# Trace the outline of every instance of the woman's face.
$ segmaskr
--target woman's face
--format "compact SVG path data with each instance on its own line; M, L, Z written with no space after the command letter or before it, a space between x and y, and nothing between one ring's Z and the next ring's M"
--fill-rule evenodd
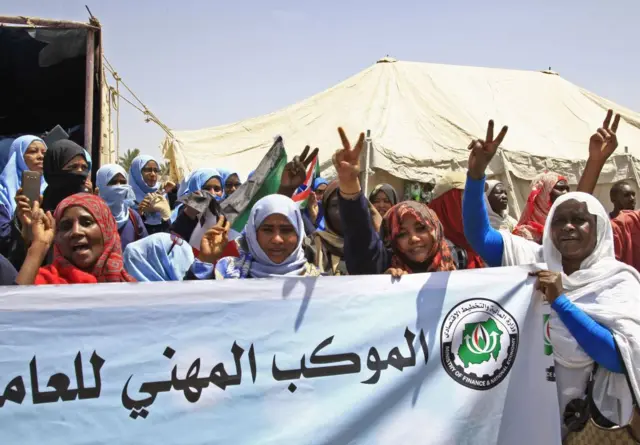
M550 195L551 201L551 203L554 203L556 199L565 194L569 193L570 191L570 187L567 181L566 180L562 180L557 183L556 184L552 190Z
M327 187L327 184L320 184L322 185L318 186L314 193L315 193L316 197L318 203L322 202L323 196L324 198L324 193Z
M416 263L423 263L429 259L429 254L433 246L434 241L434 237L428 227L411 214L403 219L400 230L395 240L395 244L398 250L408 259Z
M273 214L266 218L257 230L257 237L258 243L270 260L277 264L284 262L295 250L298 244L298 236L293 225L283 214Z
M582 262L594 251L597 241L597 222L596 217L588 212L587 204L574 200L568 200L560 205L555 212L551 224L551 230L552 242L561 255L564 261Z
M109 181L108 186L110 186L127 185L127 181L125 177L120 173L118 173Z
M56 242L62 255L75 266L86 271L90 271L98 260L104 249L104 244L101 230L95 219L88 211L81 207L77 206L73 206L66 209L57 227Z
M88 172L89 166L83 155L78 155L73 158L63 167L63 171L70 172L79 173L83 173Z
M204 185L202 189L207 191L215 196L221 197L223 195L223 191L222 187L221 182L218 178L214 177L208 180Z
M159 171L160 171L158 165L155 161L148 161L142 169L142 177L146 185L150 187L154 187L157 184Z
M327 203L327 207L325 210L326 217L330 226L336 233L336 234L341 236L343 235L342 231L341 220L339 209L339 205L338 192L333 192Z
M235 192L241 185L241 183L237 175L238 174L231 174L227 179L225 183L225 192L227 196L229 196Z
M33 141L28 147L24 154L24 159L28 170L32 171L43 172L43 167L44 155L47 149L43 143L39 141Z
M507 210L508 204L508 199L505 187L502 183L497 183L488 196L488 200L493 211L499 214Z
M381 216L384 216L387 212L392 207L392 203L384 191L380 190L373 198L372 204Z

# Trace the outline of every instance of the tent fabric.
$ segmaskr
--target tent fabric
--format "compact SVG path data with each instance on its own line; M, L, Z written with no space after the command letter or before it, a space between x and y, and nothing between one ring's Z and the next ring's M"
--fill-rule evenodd
M618 131L619 150L606 166L600 180L601 184L610 184L621 179L629 179L637 183L640 170L640 114L628 109L572 84L555 73L458 66L401 61L385 58L356 75L321 93L273 113L231 124L191 131L174 131L174 137L164 140L163 149L166 158L175 163L180 176L200 167L224 165L245 175L254 168L271 146L274 135L282 135L286 147L295 151L307 145L320 147L324 177L331 177L330 156L339 145L337 127L342 126L350 138L362 131L371 130L370 167L375 174L369 181L369 189L378 183L377 172L387 172L400 179L424 182L437 181L448 171L466 171L468 143L475 138L484 138L488 119L494 119L497 128L509 124L509 132L488 173L508 185L516 214L522 208L528 194L530 179L543 170L560 172L576 185L588 154L588 140L602 122L609 107L621 113L623 121ZM608 189L601 187L595 193L608 206Z

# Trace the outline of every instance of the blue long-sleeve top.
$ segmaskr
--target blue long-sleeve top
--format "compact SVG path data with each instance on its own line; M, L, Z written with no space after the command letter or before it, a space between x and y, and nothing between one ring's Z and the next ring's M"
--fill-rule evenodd
M383 274L391 265L392 254L384 245L372 222L367 199L362 193L354 200L344 199L338 192L339 200L339 209L344 239L344 258L347 269L350 275Z
M571 302L565 295L560 295L551 306L585 352L601 366L613 372L622 373L624 369L612 333ZM463 197L463 219L465 236L473 248L485 261L490 267L498 267L502 265L504 242L501 234L490 225L484 197L485 179L475 180L468 176Z

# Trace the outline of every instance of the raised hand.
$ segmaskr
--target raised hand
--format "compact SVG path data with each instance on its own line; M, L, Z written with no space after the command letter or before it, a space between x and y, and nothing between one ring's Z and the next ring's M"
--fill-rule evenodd
M156 193L145 196L145 200L149 199L147 206L148 211L155 212L159 212L163 220L167 220L170 219L171 213L170 205L167 199L163 196Z
M307 204L307 209L308 207L310 217L313 224L316 224L319 212L319 206L317 200L316 194L312 191L310 192Z
M348 194L354 194L360 192L360 185L358 176L360 172L360 156L364 146L364 133L360 133L359 137L352 149L351 144L342 128L338 128L338 132L340 136L342 144L342 148L337 150L332 157L332 161L337 173L339 179L341 192Z
M138 208L139 213L144 213L151 212L150 206L153 199L153 195L151 194L147 194L141 203L139 203Z
M201 261L213 264L220 259L228 242L228 235L230 228L230 224L225 216L220 216L216 224L204 234L200 244L200 250L198 258Z
M37 244L43 247L47 252L52 244L55 236L55 231L56 227L54 218L49 211L45 213L40 207L40 202L35 201L31 210L31 228L32 246Z
M172 192L175 190L176 186L176 185L174 182L169 180L163 185L163 189L167 194Z
M22 228L24 228L31 225L31 218L32 204L29 198L23 194L22 188L18 188L15 198L16 206L16 215L21 224Z
M309 155L310 147L307 145L299 156L295 156L292 161L285 165L281 178L281 188L289 190L292 192L294 191L303 184L306 178L307 169L313 160L318 154L320 148L315 148Z
M616 133L620 122L620 115L616 114L611 125L613 114L613 110L608 110L604 121L602 127L597 129L597 130L591 137L589 143L589 157L590 159L604 163L613 153L618 146L618 142Z
M483 178L487 167L496 153L498 148L507 134L508 126L503 126L498 136L494 138L494 123L491 119L488 124L485 141L481 139L472 141L467 148L470 150L468 165L468 171L471 178L478 180Z

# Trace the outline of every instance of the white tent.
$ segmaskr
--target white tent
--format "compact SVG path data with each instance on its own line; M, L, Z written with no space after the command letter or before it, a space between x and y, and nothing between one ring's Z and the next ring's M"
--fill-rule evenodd
M336 128L342 125L350 137L356 138L359 132L371 130L366 162L370 166L369 189L378 182L391 182L400 192L404 180L425 182L436 180L447 171L466 171L467 147L471 139L484 137L488 120L494 118L497 132L502 125L509 125L509 132L491 166L491 175L501 178L509 187L515 213L520 211L528 193L529 182L537 173L547 170L565 174L571 184L576 184L588 154L588 142L591 135L601 124L609 107L623 116L618 133L620 147L603 172L596 193L605 205L609 205L607 185L623 178L639 184L640 160L640 115L568 82L555 73L456 66L401 61L385 58L356 75L321 93L276 112L232 124L192 131L177 131L163 142L164 156L174 163L179 177L197 168L221 166L236 169L245 175L254 168L272 144L274 136L282 135L290 157L308 144L319 147L323 168L331 176L330 157L340 144Z

